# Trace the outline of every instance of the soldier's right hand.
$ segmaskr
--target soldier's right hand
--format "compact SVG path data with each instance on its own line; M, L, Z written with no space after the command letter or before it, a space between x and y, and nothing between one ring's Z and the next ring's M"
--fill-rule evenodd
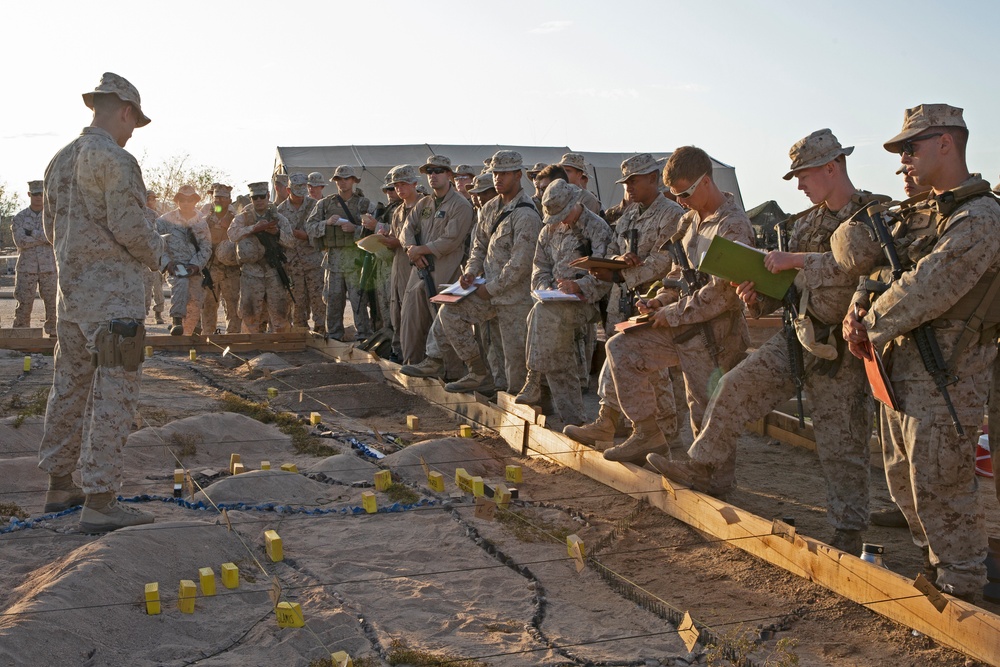
M753 306L758 302L759 298L758 294L755 289L755 283L751 281L746 281L737 285L736 292L740 299L748 306Z
M470 273L466 273L461 276L459 281L460 285L463 289L468 289L473 283L475 279L474 275Z
M620 259L626 262L630 268L640 266L644 263L642 259L637 255L633 252L628 252L621 256L620 255Z

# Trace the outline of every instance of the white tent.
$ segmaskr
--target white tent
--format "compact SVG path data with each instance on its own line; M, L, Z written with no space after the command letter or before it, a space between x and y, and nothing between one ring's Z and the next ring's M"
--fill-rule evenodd
M573 151L568 147L513 146L499 145L445 145L414 144L385 146L345 146L277 147L273 173L282 174L319 172L329 179L338 165L354 166L361 174L361 189L374 201L382 201L380 189L385 175L392 167L402 164L422 165L427 157L435 154L449 157L453 165L466 164L479 167L498 150L515 150L522 154L526 168L538 162L557 163L563 154L570 152L582 152L590 166L590 190L597 194L605 208L618 203L623 195L623 187L614 182L621 177L620 163L635 153L610 153ZM713 177L722 190L732 192L742 207L742 199L734 168L713 158ZM667 158L671 154L666 152L653 152L656 158ZM534 191L525 177L524 187L530 192ZM328 188L325 193L329 194L333 191Z

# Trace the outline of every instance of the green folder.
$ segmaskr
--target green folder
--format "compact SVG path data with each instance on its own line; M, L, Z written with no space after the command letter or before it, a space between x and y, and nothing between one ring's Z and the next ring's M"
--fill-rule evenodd
M798 271L792 268L775 274L767 270L764 265L765 252L716 235L701 260L698 270L737 284L747 281L753 281L757 292L781 300L793 282Z

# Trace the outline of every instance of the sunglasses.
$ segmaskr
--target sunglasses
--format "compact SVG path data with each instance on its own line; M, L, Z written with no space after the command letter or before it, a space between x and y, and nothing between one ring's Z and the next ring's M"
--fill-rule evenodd
M269 195L252 195L251 198L253 200L263 200L268 199Z
M679 199L684 199L688 198L693 195L693 194L700 183L708 174L706 173L694 181L690 187L685 190L681 192L674 192L672 188L670 191L672 194Z
M921 135L901 142L900 155L904 155L913 156L915 152L915 143L932 138L942 136L944 133L931 133L929 134Z
M448 170L443 168L435 167L425 169L425 173L429 175L437 175L446 173Z

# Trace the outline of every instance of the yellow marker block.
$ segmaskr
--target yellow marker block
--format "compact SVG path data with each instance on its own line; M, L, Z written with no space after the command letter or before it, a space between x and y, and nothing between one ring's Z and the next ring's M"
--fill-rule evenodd
M459 427L460 437L467 438L472 438L472 429L471 425L463 424Z
M507 465L505 471L505 479L510 482L517 483L522 483L522 473L521 466L517 465Z
M574 557L574 545L578 545L580 556L585 557L585 552L583 540L575 534L567 536L566 540L567 544L567 552L570 557Z
M283 561L283 555L282 540L276 531L269 530L264 532L265 542L265 549L268 556L273 562Z
M238 462L233 465L233 475L238 475L246 472L246 468L242 462Z
M429 474L427 478L430 488L435 491L444 492L445 488L443 476L440 472L434 471Z
M480 497L485 496L484 483L483 478L479 476L471 477L471 488L472 492L475 497Z
M229 470L230 474L233 474L234 466L237 463L241 462L241 458L240 454L232 453L230 457Z
M30 372L31 368L31 357L29 356L25 356L24 358L23 369L25 373Z
M455 481L460 490L470 493L473 493L473 479L464 468L456 468L456 474Z
M237 566L231 562L227 562L222 564L220 568L221 572L221 576L224 586L228 589L235 589L239 587L239 571Z
M178 608L183 613L192 614L195 610L196 589L195 584L192 580L181 580L179 585L178 602Z
M197 350L193 348L192 347L189 351L189 358L192 362L193 361L197 360Z
M374 478L374 482L376 490L381 491L386 491L391 486L392 482L391 472L388 470L382 470L375 473Z
M310 412L310 425L318 425L321 421L321 416L319 412Z
M185 471L181 468L174 470L174 484L183 484Z
M153 347L151 346L145 346L145 354L146 358L151 358L153 355Z
M362 503L363 507L367 513L377 513L377 501L374 493L370 491L364 491L362 494Z
M145 584L144 591L146 606L147 615L157 615L161 613L161 609L158 586L157 582Z
M419 418L415 415L407 415L407 427L412 431L416 431L419 427Z
M214 596L216 593L216 584L214 571L209 567L199 568L199 579L202 596Z
M343 651L338 651L331 654L331 661L332 667L353 667L353 662L349 654Z
M271 465L269 461L263 460L262 460L260 465L260 469L263 470L269 470L271 469Z
M504 508L508 507L511 499L511 495L505 484L500 483L496 485L494 492L494 501L499 507Z
M278 389L274 387L271 387L267 388L267 394L269 398L277 398L278 394Z
M286 463L281 465L280 469L283 471L297 473L298 471L296 464Z
M304 618L302 614L301 607L298 603L290 602L280 602L276 607L276 614L279 627L284 628L296 628L304 626Z

